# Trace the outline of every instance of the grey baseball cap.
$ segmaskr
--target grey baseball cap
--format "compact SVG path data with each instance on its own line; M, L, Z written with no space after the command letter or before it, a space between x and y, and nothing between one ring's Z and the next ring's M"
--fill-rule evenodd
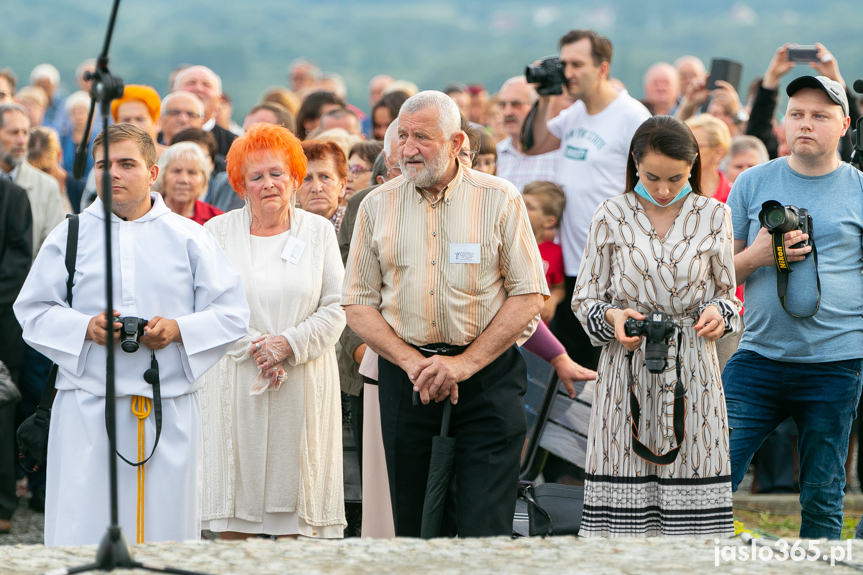
M820 89L825 92L832 101L841 107L844 116L849 116L849 104L845 90L841 84L823 75L821 76L802 76L797 78L787 85L786 92L789 97L794 95L798 91L803 88L813 88Z

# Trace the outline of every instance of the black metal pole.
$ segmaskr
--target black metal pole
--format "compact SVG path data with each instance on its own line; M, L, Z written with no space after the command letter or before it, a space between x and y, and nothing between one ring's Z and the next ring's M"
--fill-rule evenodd
M92 101L86 129L75 159L76 178L82 177L85 164L91 126L96 100L101 106L103 137L103 160L101 194L104 218L105 286L105 313L107 321L106 350L105 415L109 444L108 454L110 493L110 524L98 547L94 563L57 571L56 573L80 573L95 570L111 571L117 568L135 568L149 571L187 575L203 575L195 572L164 566L148 566L134 560L119 523L119 513L116 444L116 404L113 293L112 229L112 180L109 148L108 121L112 100L122 98L124 89L122 80L111 75L108 69L108 53L120 0L114 0L102 51L97 60L96 70L87 77L92 80L91 93Z

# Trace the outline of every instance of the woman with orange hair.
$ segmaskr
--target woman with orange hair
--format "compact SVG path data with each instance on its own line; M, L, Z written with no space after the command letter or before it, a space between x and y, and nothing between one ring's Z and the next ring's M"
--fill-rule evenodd
M294 207L294 194L306 175L306 161L299 140L282 126L258 124L234 142L227 156L227 174L232 187L245 199L245 207L213 218L206 225L241 275L251 314L249 332L203 379L201 399L204 429L204 487L202 513L203 528L222 533L222 538L242 538L254 534L341 538L345 524L342 476L341 420L338 369L334 347L345 325L345 316L340 304L343 269L333 226L324 218Z

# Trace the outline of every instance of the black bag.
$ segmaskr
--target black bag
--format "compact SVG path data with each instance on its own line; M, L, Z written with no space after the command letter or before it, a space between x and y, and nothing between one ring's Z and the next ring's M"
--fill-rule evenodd
M12 379L8 367L0 360L0 407L4 407L8 405L15 404L21 400L21 394L16 384Z
M32 472L44 467L46 463L51 409L53 403L58 366L53 364L36 412L24 420L17 429L16 435L19 452L19 463L27 472ZM72 291L77 251L78 227L78 214L69 214L68 219L68 229L65 264L67 272L67 293L66 300L70 307L72 303Z
M583 509L584 490L583 486L548 483L536 485L528 484L520 489L519 497L526 501L528 510L529 536L561 535L578 535Z

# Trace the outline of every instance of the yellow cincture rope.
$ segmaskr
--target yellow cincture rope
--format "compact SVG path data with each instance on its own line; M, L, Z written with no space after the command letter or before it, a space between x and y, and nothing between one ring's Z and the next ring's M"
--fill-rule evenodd
M138 460L142 462L146 454L145 433L145 421L151 411L152 402L150 398L134 395L131 401L131 407L132 413L138 418ZM144 542L144 498L145 476L145 465L141 465L137 467L137 526L136 543L140 544Z

